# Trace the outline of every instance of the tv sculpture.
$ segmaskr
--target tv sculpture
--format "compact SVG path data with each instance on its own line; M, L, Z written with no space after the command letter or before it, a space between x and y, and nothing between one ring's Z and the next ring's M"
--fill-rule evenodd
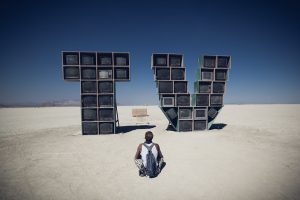
M156 84L158 91L160 104L160 108L167 118L171 126L177 131L199 131L209 129L213 123L223 106L223 97L225 90L229 70L231 67L231 56L226 56L206 55L199 59L199 68L196 74L197 79L194 84L194 94L191 95L187 90L186 69L183 60L183 55L177 54L170 54L154 53L152 57L151 67L153 71Z
M62 59L63 79L69 81L80 81L81 101L81 109L82 131L83 136L84 135L111 134L116 133L116 124L118 120L116 98L116 82L121 81L130 81L130 57L129 53L113 52L82 52L64 51L62 54Z

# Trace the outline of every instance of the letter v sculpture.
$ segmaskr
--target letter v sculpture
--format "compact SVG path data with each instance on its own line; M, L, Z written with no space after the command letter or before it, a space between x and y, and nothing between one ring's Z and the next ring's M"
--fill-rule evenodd
M171 126L177 131L199 131L209 129L213 123L223 106L223 97L228 77L229 70L231 67L231 56L226 56L206 55L199 59L199 67L196 76L197 79L194 84L194 94L191 95L187 90L186 69L183 60L183 55L179 54L174 54L156 53L152 55L151 66L158 91L161 110L167 118Z

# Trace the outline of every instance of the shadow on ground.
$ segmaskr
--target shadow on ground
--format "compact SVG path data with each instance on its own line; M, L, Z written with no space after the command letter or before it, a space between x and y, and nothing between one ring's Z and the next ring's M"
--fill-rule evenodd
M227 124L221 123L215 123L214 125L213 123L209 130L218 130L222 129L227 126Z
M118 132L116 133L126 133L130 132L134 130L143 129L151 129L157 126L153 125L131 125L129 126L123 126L117 127L116 131Z

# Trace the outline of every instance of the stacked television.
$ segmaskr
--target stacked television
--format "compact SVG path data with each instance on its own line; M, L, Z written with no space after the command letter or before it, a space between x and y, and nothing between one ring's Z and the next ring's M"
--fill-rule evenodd
M83 135L111 134L116 133L117 110L116 99L116 81L130 81L130 60L129 53L103 52L75 52L69 51L67 52L62 52L62 56L63 76L64 80L73 81L79 81L80 84L82 132Z
M160 105L161 109L169 121L170 125L177 131L199 131L209 129L223 106L223 99L229 68L230 70L230 56L203 56L199 61L200 66L197 73L197 80L194 85L194 94L191 95L187 90L186 69L183 60L183 55L179 54L153 54L152 57L152 65L151 65L158 90Z

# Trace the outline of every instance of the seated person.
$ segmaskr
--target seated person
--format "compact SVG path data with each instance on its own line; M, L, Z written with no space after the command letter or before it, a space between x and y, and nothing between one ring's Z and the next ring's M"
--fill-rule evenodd
M155 177L159 174L166 164L163 159L163 156L161 152L160 147L158 144L152 142L153 137L153 133L151 131L147 131L145 134L145 142L139 145L134 159L136 164L139 169L139 174L142 178L144 176ZM147 159L149 152L150 150L153 156L154 156L155 162L155 172L151 174L151 170L149 165L147 168Z

